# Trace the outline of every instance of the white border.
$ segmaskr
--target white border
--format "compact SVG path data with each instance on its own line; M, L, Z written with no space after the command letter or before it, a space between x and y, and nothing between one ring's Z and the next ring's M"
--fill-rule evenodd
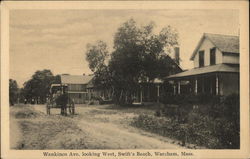
M248 3L247 1L167 1L133 1L135 2L129 1L86 1L68 2L70 1L62 2L52 2L32 1L26 2L11 1L7 2L3 2L1 6L1 47L1 123L2 139L1 143L2 147L2 158L43 158L42 153L44 151L36 150L29 151L29 150L21 151L23 150L9 150L9 123L8 88L9 66L9 12L13 9L240 9L240 43L241 52L240 61L240 87L241 97L240 95L241 105L240 119L241 125L241 146L240 150L186 150L194 153L196 155L191 158L247 158L249 151L249 60L249 36L249 23L248 19L249 14ZM140 150L128 150L131 151L149 151L154 152L154 150ZM183 150L167 150L173 152L180 152ZM90 151L108 151L106 150L87 150ZM129 151L127 150L109 150L112 151ZM65 150L58 150L58 152L65 152ZM80 150L73 150L76 152L83 152ZM157 149L157 151L168 151L166 150L161 150ZM168 158L181 158L179 157L170 157ZM55 150L51 150L53 153Z

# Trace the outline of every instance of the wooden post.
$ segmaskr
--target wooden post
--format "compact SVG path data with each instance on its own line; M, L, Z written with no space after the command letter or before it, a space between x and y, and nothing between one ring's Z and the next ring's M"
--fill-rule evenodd
M179 82L178 80L178 94L182 93L180 92L181 90L180 80Z
M158 83L157 88L157 103L159 103L160 91L160 85Z
M176 95L176 88L175 83L173 87L174 87L174 95Z
M195 82L195 94L199 93L198 92L198 82L196 77Z
M125 94L125 100L127 104L128 100L127 91Z
M217 73L216 76L216 95L219 95L219 79Z

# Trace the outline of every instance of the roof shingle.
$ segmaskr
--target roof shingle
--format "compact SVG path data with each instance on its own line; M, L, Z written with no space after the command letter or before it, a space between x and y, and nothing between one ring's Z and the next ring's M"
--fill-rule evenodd
M221 52L226 53L235 53L239 54L239 36L225 35L218 34L204 33L204 34L201 39L198 45L194 51L190 59L193 60L195 55L196 55L197 51L205 38L209 39Z
M239 53L239 37L237 36L226 35L212 34L205 33L205 36L211 40L218 49L220 49L221 52L238 53Z

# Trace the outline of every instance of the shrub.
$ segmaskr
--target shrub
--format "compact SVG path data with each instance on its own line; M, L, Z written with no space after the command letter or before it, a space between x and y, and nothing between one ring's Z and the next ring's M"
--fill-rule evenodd
M216 125L215 130L215 135L219 140L221 143L221 147L230 148L239 148L240 144L240 110L239 95L237 94L232 94L224 98L221 104L216 106L215 108L218 116L216 117L215 118Z
M199 105L199 109L193 109L193 106L191 104L187 104L175 105L167 104L162 108L156 111L155 116L151 116L144 114L134 119L132 125L150 132L156 133L163 136L166 136L182 141L183 146L186 142L209 148L223 148L234 149L239 148L240 144L240 138L239 105L239 95L233 94L226 97L220 102L218 101L220 100L218 96L210 96L210 103L208 104L204 103L208 100L205 95L196 96L195 99L188 99L194 101L199 101L199 103L203 103L203 105Z
M220 99L220 96L213 95L209 94L200 94L196 95L192 94L179 94L175 95L171 94L166 94L160 97L160 101L165 104L180 104L178 105L185 104L191 104L189 105L198 104L214 104L219 103Z

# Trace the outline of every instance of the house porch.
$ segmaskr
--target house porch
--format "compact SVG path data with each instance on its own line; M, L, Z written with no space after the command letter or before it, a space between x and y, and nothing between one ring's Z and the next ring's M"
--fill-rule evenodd
M172 86L173 91L171 92L174 94L204 94L219 95L223 96L224 95L228 95L234 93L239 93L239 75L238 73L220 72L214 72L212 73L201 74L195 75L182 77L174 78L169 79L169 82Z

